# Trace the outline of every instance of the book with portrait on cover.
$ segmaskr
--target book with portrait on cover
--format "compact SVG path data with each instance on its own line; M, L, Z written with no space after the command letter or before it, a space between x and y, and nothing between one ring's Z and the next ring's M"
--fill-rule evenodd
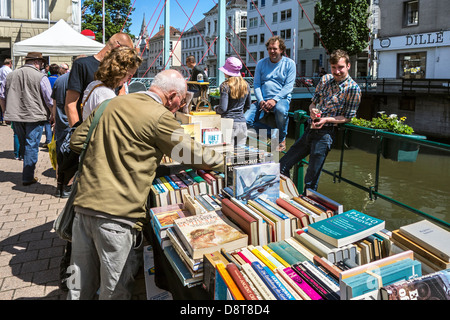
M193 259L202 258L204 254L219 251L223 248L228 251L238 249L247 246L248 236L229 222L224 220L216 211L178 219L174 221L174 226L175 230L191 255Z

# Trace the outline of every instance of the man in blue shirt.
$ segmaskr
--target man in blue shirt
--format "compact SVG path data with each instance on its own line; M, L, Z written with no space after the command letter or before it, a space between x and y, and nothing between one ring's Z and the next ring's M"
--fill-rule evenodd
M285 56L286 47L283 40L279 36L274 36L267 41L266 46L268 51L269 57L264 58L257 63L254 76L254 91L256 98L256 103L252 104L245 114L248 127L254 129L266 129L271 130L273 127L267 124L270 112L274 114L276 126L279 132L278 142L280 142L275 151L281 151L285 150L285 139L287 134L289 118L288 112L290 107L291 95L295 81L296 71L296 66L293 60Z
M330 56L331 74L327 74L323 76L317 86L309 108L311 118L302 137L295 142L284 156L280 160L280 173L288 177L290 169L309 154L309 163L304 180L305 184L304 192L308 188L313 190L317 190L318 182L323 165L335 139L337 125L349 122L351 118L355 117L361 100L361 90L357 83L350 77L349 72L350 66L348 54L342 50L336 50Z

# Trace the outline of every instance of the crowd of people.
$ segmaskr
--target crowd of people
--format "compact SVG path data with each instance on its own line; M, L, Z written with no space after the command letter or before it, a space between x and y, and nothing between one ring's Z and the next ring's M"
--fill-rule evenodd
M143 61L128 34L118 32L109 39L102 50L95 55L75 57L70 72L67 64L44 66L46 61L39 52L29 52L23 65L12 72L11 61L5 60L0 73L0 98L3 120L11 123L17 143L17 158L23 158L22 185L27 186L38 182L35 172L41 137L46 129L46 145L54 134L57 152L56 197L68 198L74 178L77 179L72 241L67 243L65 253L61 263L61 287L68 290L68 299L93 299L98 295L99 299L130 299L134 277L142 260L143 230L149 223L147 200L151 185L163 155L181 154L185 165L198 169L224 171L223 158L220 153L202 147L200 143L189 138L173 115L177 110L190 110L190 92L199 89L188 85L181 73L172 69L157 73L148 90L128 94L127 85ZM256 101L252 103L250 86L242 77L242 61L236 57L229 57L219 69L225 76L225 80L220 86L220 101L214 110L223 117L233 119L233 139L235 144L246 144L248 130L268 129L278 151L285 151L291 94L295 79L296 64L286 56L284 41L276 36L266 41L268 56L257 63L254 78L254 92ZM310 164L305 178L307 187L316 189L319 174L334 138L336 124L349 121L355 114L360 102L360 89L347 73L350 67L348 55L341 50L330 56L331 74L324 75L315 92L310 108L311 126L281 159L280 172L288 176L291 167L310 153ZM78 176L79 157L98 107L102 103L107 103L88 146ZM190 80L207 79L206 71L197 65L193 57L188 57L185 64L193 70ZM69 268L76 274L77 281L71 282ZM268 121L274 117L273 125Z

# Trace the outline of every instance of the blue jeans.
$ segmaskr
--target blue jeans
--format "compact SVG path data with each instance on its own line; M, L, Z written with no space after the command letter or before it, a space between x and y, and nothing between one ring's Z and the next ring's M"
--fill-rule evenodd
M309 163L304 180L305 184L304 190L308 189L317 190L318 183L321 172L328 153L331 149L336 135L336 131L335 127L324 127L321 129L310 129L308 126L301 138L296 141L289 149L287 153L280 159L280 173L290 178L290 169L296 164L309 155Z
M49 144L52 140L53 133L52 132L51 123L48 121L46 121L44 126L46 139L45 142L47 144Z
M13 133L14 149L14 155L16 159L24 158L23 157L23 152L21 155L20 150L20 145L18 137L14 129L14 123L12 123L11 127L12 127L14 134Z
M288 129L289 117L290 99L282 99L278 101L273 110L274 120L275 123L271 125L267 124L269 114L261 110L257 104L253 103L244 115L246 119L248 128L251 128L257 130L262 129L266 129L269 133L275 124L279 131L279 142L284 141L286 137Z
M35 178L34 173L36 164L38 160L39 146L40 140L42 136L45 121L40 122L14 122L14 131L17 135L19 141L20 149L19 154L22 154L24 158L23 165L22 182L30 182Z

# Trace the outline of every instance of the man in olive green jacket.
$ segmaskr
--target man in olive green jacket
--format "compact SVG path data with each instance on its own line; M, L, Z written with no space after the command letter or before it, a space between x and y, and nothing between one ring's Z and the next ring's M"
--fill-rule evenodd
M89 143L78 182L78 189L74 203L76 214L73 227L71 266L73 278L69 286L68 299L93 299L98 289L100 299L129 299L135 273L139 267L139 261L142 257L138 241L142 225L148 218L146 204L155 172L164 154L179 160L183 159L186 165L200 169L223 171L223 160L220 153L205 150L185 133L173 115L185 103L186 91L186 82L177 70L165 70L157 75L148 91L119 96L110 100L93 134ZM71 149L80 153L94 115L95 110L75 131L71 139Z

